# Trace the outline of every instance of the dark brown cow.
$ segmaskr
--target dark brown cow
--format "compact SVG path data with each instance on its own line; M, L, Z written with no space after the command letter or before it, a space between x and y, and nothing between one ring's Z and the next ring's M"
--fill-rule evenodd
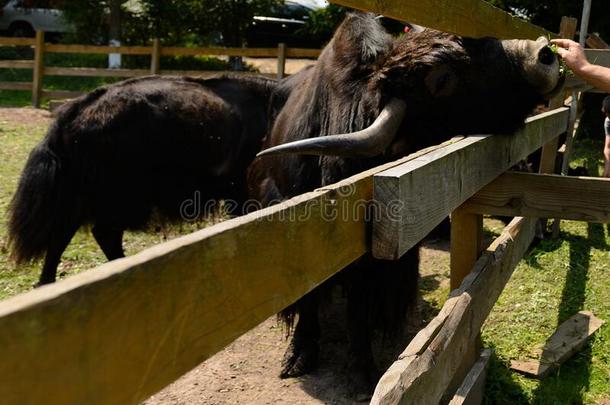
M223 76L207 79L151 76L129 80L98 89L65 105L58 114L46 136L31 153L10 208L9 234L15 260L22 262L46 256L39 284L55 281L57 267L62 253L79 227L84 224L93 224L93 235L109 260L123 256L122 235L125 229L140 229L146 226L154 212L165 220L180 220L185 201L200 201L201 205L188 207L192 216L207 203L222 198L240 202L246 198L245 170L260 149L262 139L268 130L268 104L282 105L289 93L289 87L261 77L237 77Z
M303 76L290 95L263 147L269 148L250 166L248 181L252 196L266 203L287 198L335 182L366 169L460 134L487 133L511 133L522 125L527 114L562 86L558 61L544 38L534 41L465 38L432 30L425 30L394 39L386 34L372 15L350 14L341 25L313 68ZM350 355L349 374L355 390L369 389L377 378L371 348L371 333L376 328L395 333L404 325L407 309L417 296L418 250L413 249L396 262L377 261L367 255L335 277L344 279L347 292L347 319ZM290 346L284 359L281 377L301 376L316 367L319 348L318 304L322 288L317 288L282 313L289 322L298 313L298 319Z

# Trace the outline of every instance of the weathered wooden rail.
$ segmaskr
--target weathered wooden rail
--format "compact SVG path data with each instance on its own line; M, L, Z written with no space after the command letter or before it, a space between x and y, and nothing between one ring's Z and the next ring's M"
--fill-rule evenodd
M130 78L152 74L175 75L207 76L220 73L216 71L184 70L161 69L160 57L165 56L191 56L210 55L277 58L277 73L265 75L276 77L284 77L286 58L316 58L320 53L320 49L290 48L280 43L277 48L238 48L208 47L204 48L162 47L159 39L154 39L151 46L106 46L53 44L44 42L44 32L38 31L35 38L6 38L0 37L0 46L29 46L34 48L34 60L0 60L0 68L27 69L33 69L33 77L32 82L0 82L0 90L24 90L32 92L32 104L38 108L42 97L53 98L68 98L78 96L83 92L55 90L51 91L42 89L44 76L106 77ZM105 54L146 55L151 57L150 69L121 69L70 67L57 67L45 66L45 56L49 53Z
M552 103L554 110L528 119L523 129L511 136L482 135L455 139L370 170L330 186L294 198L283 203L199 231L0 303L0 398L7 403L32 404L97 403L101 404L136 403L150 396L270 316L289 305L367 252L386 259L395 259L418 242L449 213L452 217L451 272L452 294L438 315L417 335L381 379L373 397L373 404L437 404L441 398L449 399L460 385L460 398L468 397L468 388L480 385L479 377L484 374L484 362L470 370L478 356L479 330L534 236L535 216L608 221L610 181L505 172L515 163L542 146L546 147L540 171L549 172L557 150L556 137L569 128L569 115L560 98ZM337 0L341 4L382 12L394 17L467 35L491 35L534 38L543 31L509 16L479 0L462 0L449 3L438 0L416 1ZM529 218L516 218L485 251L481 246L482 214L525 215ZM366 221L365 209L374 200L382 216L371 224ZM127 52L149 52L141 47L122 47ZM385 215L393 201L402 202L390 215ZM158 62L151 58L151 69L159 69ZM92 48L72 49L78 53ZM66 51L63 45L51 49ZM29 44L20 39L13 44ZM99 52L118 50L99 48Z

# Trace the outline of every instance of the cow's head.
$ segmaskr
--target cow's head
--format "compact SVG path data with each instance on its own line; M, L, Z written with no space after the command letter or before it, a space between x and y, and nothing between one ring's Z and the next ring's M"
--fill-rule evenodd
M392 41L380 36L370 16L351 16L338 30L323 57L330 54L336 63L360 65L357 75L365 75L371 91L380 91L384 107L371 126L358 132L305 139L280 145L263 151L258 155L283 154L298 154L370 157L380 154L392 143L398 130L411 122L418 122L417 132L426 132L425 122L431 122L437 132L442 130L448 135L460 134L510 132L515 130L534 107L557 92L563 84L558 58L548 46L548 41L542 37L537 40L499 40L492 38L466 38L431 30L411 33Z

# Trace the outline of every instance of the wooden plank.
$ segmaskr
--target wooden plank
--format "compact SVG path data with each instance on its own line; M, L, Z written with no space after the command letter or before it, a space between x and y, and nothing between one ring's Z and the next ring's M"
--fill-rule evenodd
M597 49L610 49L610 45L606 43L603 39L596 34L592 33L588 35L588 36L586 43L590 48Z
M48 67L44 70L46 75L57 76L68 76L91 77L133 77L149 75L150 71L146 69L117 69L95 68L65 67Z
M24 90L31 91L32 89L32 83L30 82L0 82L0 90Z
M384 404L438 404L460 365L464 355L477 340L480 329L507 282L532 241L535 229L535 219L515 218L504 230L500 237L495 240L477 262L474 269L464 280L459 289L453 291L450 298L435 319L417 335L397 361L388 369L379 382L371 401L373 405Z
M186 56L209 55L239 56L262 57L277 57L278 53L277 48L229 48L225 47L209 48L192 48L170 47L163 47L161 54L163 56Z
M43 84L45 70L44 63L45 48L44 37L44 31L37 31L35 41L35 54L33 64L32 94L32 103L35 108L40 108L41 93Z
M475 213L465 211L460 207L453 211L451 218L450 270L450 290L458 288L461 284L463 280L473 268L482 251L483 221L483 216Z
M159 74L160 70L160 66L161 46L160 41L158 38L154 38L156 39L153 39L153 47L151 55L151 64L150 73L154 75Z
M291 58L316 58L320 55L322 50L320 49L295 48L286 48L286 57Z
M589 311L580 311L562 323L548 340L547 340L539 360L523 361L511 361L511 369L522 373L528 376L536 378L543 378L550 372L558 367L584 346L589 338L604 324L604 321L596 317Z
M496 7L482 0L465 0L448 2L443 0L332 0L330 2L357 9L369 11L396 19L466 36L475 37L492 36L500 38L524 38L535 39L540 36L553 35L544 29L511 15Z
M34 38L22 38L4 37L0 37L0 46L33 46L37 43L36 42Z
M557 218L590 222L606 223L610 222L610 179L606 178L578 177L510 172L503 174L479 191L463 205L465 211L472 213L507 216L523 216L549 218Z
M512 136L493 136L489 135L471 136L451 146L376 175L374 193L376 202L380 208L380 219L373 224L373 254L376 258L393 260L400 257L417 243L445 218L447 214L457 208L486 184L550 140L567 129L568 109L562 108L538 115L527 119L525 127Z
M34 65L34 61L32 60L0 60L0 68L7 68L28 69L32 69Z
M276 74L268 73L241 72L237 71L233 72L223 71L209 71L187 70L167 70L163 69L165 70L161 70L159 74L163 75L180 76L185 76L204 77L204 78L217 76L225 74L234 75L252 75L263 76L272 78L276 78Z
M242 217L236 218L154 247L128 258L117 260L51 285L43 287L0 303L0 396L5 403L34 404L63 404L67 403L112 404L138 403L177 378L222 348L240 335L293 302L367 251L369 228L363 215L353 215L354 207L372 199L372 174L450 145L446 143L365 172L341 182ZM337 216L328 215L336 208Z
M480 356L464 380L463 384L458 389L455 395L449 403L449 405L477 405L481 404L483 400L484 390L486 380L487 370L491 356L493 352L491 349L484 349Z
M282 43L279 43L278 46L277 70L277 79L279 80L283 79L285 74L286 54L286 44Z
M86 94L86 92L75 91L55 90L43 90L42 92L42 96L46 98L65 99L75 98L80 96Z
M76 44L47 44L46 46L47 52L54 53L74 53L83 54L81 53L90 54L111 54L116 53L130 55L150 55L152 52L152 47L148 46L121 46L117 47L111 46L84 45Z

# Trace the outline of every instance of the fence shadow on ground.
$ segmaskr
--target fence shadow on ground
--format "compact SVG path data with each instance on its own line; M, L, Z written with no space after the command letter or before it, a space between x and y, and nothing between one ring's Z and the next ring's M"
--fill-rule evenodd
M585 309L586 289L589 274L591 249L596 248L606 250L610 248L605 242L604 225L595 223L588 223L587 238L563 233L562 238L570 243L569 256L569 263L557 316L557 324L559 325L579 311ZM548 402L552 398L563 403L583 403L583 393L588 391L591 365L591 345L589 341L586 346L552 373L542 380L533 394L532 402L535 404Z

